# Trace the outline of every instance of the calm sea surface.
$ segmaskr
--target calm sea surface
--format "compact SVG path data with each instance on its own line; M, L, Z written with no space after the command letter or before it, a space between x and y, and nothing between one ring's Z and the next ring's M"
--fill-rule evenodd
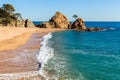
M85 23L87 27L102 27L111 28L111 30L102 31L94 32L82 32L71 30L60 32L49 33L49 34L44 37L43 36L42 43L43 46L42 46L38 57L39 61L40 62L42 67L40 70L40 74L47 78L45 79L52 80L120 80L120 22L87 22Z

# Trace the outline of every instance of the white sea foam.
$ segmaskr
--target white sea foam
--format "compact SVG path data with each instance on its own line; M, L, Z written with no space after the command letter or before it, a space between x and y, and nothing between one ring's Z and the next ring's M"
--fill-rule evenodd
M44 68L45 64L47 64L47 61L54 56L53 55L54 50L53 49L49 47L48 43L50 38L52 38L52 34L50 33L44 36L43 37L41 40L41 47L37 58L39 63L41 64L41 69L40 67L39 73L40 75L46 78L48 76L46 76Z
M100 30L103 31L107 31L109 29L102 29L104 30Z
M115 28L108 28L111 30L115 30Z
M102 31L113 30L115 30L115 28L109 28L107 29L107 28L100 31Z
M25 80L29 80L31 76L32 77L39 75L38 74L38 72L36 71L31 71L27 72L14 73L0 74L0 80L17 80L21 79L21 78Z

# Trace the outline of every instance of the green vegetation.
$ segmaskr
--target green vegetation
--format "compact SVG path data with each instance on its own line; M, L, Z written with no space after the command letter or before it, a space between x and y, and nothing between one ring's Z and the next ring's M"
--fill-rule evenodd
M10 4L3 4L2 9L7 12L10 13L14 12L15 11L14 7Z
M18 19L22 19L22 18L20 13L15 13L14 16Z
M2 24L6 26L9 24L11 24L11 23L16 21L22 19L21 14L19 13L14 13L15 11L14 7L10 4L3 4L3 5L0 9L0 24Z
M75 13L72 17L76 19L77 17L78 19L78 17Z

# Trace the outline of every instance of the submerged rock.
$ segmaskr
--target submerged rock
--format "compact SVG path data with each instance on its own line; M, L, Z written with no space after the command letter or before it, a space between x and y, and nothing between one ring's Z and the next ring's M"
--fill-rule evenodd
M86 27L83 20L81 19L83 18L79 18L75 20L72 24L70 28L71 29L75 29L85 31L86 29Z

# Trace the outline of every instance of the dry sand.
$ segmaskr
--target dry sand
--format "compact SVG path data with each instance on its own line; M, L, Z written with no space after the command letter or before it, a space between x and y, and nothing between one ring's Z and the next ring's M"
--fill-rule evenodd
M25 44L26 42L29 38L34 31L35 33L35 29L33 28L22 28L10 27L12 28L8 27L0 27L0 51L7 50L11 50L15 49L19 46Z
M60 31L64 29L50 29L40 28L42 29L38 28L26 28L12 27L0 27L0 51L7 50L13 50L17 48L17 47L26 43L29 39L32 34L32 33L39 32L37 33L41 32L41 33L45 32L50 33L48 32Z
M50 32L60 31L63 29L48 29L32 28L26 28L4 27L0 27L0 80L2 79L3 80L41 80L42 78L38 76L37 67L37 61L36 56L39 52L40 45L40 41L39 39L43 36L49 33Z

